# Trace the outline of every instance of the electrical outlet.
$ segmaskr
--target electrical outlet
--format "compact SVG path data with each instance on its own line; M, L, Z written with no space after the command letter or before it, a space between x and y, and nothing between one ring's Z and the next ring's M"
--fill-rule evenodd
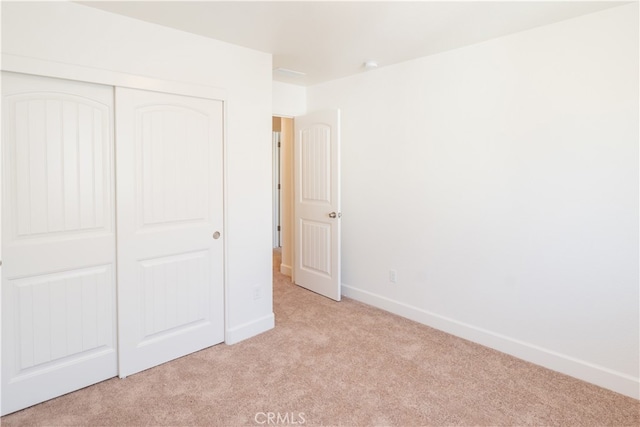
M258 300L262 298L262 289L260 285L255 285L253 291L253 298L254 300Z
M389 270L389 282L393 283L397 283L397 271L395 270Z

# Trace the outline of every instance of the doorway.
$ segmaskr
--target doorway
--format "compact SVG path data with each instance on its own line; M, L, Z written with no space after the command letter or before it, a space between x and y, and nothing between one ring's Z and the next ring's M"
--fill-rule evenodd
M280 266L273 266L287 276L292 277L293 265L293 165L293 118L272 116L273 145L280 145L273 150L274 180L273 190L274 196L274 207L273 211L274 219L273 225L274 229L274 248L279 247L281 251ZM276 234L278 237L279 245L276 247ZM276 135L279 141L276 142Z

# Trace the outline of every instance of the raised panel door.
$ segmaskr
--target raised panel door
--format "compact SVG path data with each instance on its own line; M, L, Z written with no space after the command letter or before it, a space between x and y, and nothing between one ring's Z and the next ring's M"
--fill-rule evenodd
M223 260L223 235L214 240L213 233L223 231L222 128L223 104L219 101L130 89L116 88L117 132L118 216L118 293L120 360L120 377L126 376L224 341Z
M6 414L114 376L117 372L115 268L114 178L113 173L113 89L105 86L8 73L2 73L3 170L2 181L2 413Z
M339 111L332 110L312 113L295 119L295 140L294 159L295 193L294 210L295 234L294 279L296 284L337 301L341 300L340 241L341 228L340 195L340 171L339 156L340 144Z

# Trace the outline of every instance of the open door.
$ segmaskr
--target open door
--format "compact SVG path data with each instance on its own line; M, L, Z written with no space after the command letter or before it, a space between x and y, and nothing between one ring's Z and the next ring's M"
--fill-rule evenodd
M340 110L329 110L310 114L295 118L294 172L295 190L294 214L295 234L294 274L295 283L305 288L340 302L341 294L340 238L341 234L340 189L340 166L339 161L340 139Z

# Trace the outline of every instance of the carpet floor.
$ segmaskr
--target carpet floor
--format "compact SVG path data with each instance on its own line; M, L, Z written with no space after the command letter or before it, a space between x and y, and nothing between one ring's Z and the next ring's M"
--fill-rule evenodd
M636 400L543 368L346 298L338 303L293 285L274 269L274 295L275 329L232 346L221 344L123 379L114 378L9 415L0 420L3 426L60 426L64 425L111 426L249 426L266 425L397 426L530 426L640 426L640 402Z

